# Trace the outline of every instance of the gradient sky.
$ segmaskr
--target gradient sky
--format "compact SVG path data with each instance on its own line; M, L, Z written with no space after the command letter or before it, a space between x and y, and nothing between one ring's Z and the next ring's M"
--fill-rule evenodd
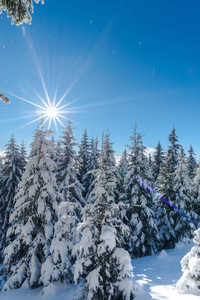
M168 135L175 124L180 143L187 152L191 142L199 159L200 153L200 4L199 0L194 1L172 0L163 1L159 0L103 1L74 1L62 0L58 1L46 0L44 5L35 3L32 25L13 26L5 11L0 17L0 92L3 92L12 99L9 106L0 101L0 148L5 150L5 145L13 132L19 144L23 139L28 147L32 140L32 135L38 123L34 123L22 128L22 126L38 117L35 113L36 107L4 92L6 91L38 104L42 104L34 89L46 100L41 78L41 73L51 100L57 88L58 101L68 89L69 91L62 105L77 99L69 108L80 112L69 116L74 122L75 136L79 141L85 128L87 128L89 137L99 135L108 129L111 133L111 139L115 144L116 155L120 155L125 145L129 144L129 137L132 132L131 128L137 121L139 130L144 136L144 144L148 147L155 147L159 139L164 149L168 147ZM58 129L61 134L62 129L59 124Z

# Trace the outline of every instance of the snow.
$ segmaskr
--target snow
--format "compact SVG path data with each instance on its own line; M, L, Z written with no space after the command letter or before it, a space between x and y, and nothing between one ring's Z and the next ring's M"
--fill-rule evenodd
M174 249L163 251L155 255L141 258L132 261L134 276L135 274L134 281L141 286L136 285L137 294L134 300L148 300L152 299L159 300L195 300L199 299L199 296L188 294L179 294L176 289L176 283L180 278L182 274L180 262L185 255L190 251L193 244L183 245L179 246Z
M175 287L182 274L180 262L185 255L190 251L193 244L184 245L179 243L175 249L166 250L154 255L132 260L134 276L133 280L135 281L136 296L133 300L152 300L150 299L159 300L198 300L199 296L191 294L179 294ZM35 289L28 289L24 284L22 288L5 292L0 292L0 299L3 300L28 300L26 299L35 300L73 300L76 294L81 294L81 286L57 283L51 283L48 287Z
M92 271L91 271L87 277L86 279L88 283L89 288L88 299L88 300L92 300L93 296L93 292L92 292L93 290L96 291L99 285L99 279L101 279L102 281L102 279L97 269L96 269Z
M0 157L4 157L5 155L5 151L0 148Z
M159 253L161 254L157 257L159 260L163 259L167 259L169 257L168 253L164 250L163 250Z

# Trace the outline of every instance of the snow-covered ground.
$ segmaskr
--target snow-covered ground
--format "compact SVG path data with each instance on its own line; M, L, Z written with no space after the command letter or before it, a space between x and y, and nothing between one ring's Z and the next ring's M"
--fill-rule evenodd
M152 299L161 300L195 300L200 299L200 296L178 294L175 288L176 283L182 274L181 270L180 261L185 254L189 252L193 244L188 245L178 244L175 249L163 251L155 255L134 260L132 262L134 269L134 281L136 282L137 292L135 300L148 300ZM43 296L40 295L42 288L33 290L29 290L25 287L17 290L13 290L5 292L0 292L0 300L41 300L45 299L52 300L73 300L77 287L73 285L69 285L65 286L57 283L58 284L52 284L45 292Z
M195 300L200 299L200 296L188 295L179 294L176 290L175 286L182 274L180 262L184 255L190 251L193 244L185 245L179 242L174 249L163 251L155 255L134 260L132 262L134 269L135 281L141 285L138 288L138 292L135 300L147 300L151 299L162 300Z

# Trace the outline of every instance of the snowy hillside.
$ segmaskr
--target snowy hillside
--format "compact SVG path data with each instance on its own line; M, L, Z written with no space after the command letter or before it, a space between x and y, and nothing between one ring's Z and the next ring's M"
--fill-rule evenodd
M176 283L181 276L182 272L181 271L180 261L186 253L190 251L192 245L186 245L179 243L175 249L163 251L155 255L134 260L132 262L134 270L134 281L136 282L137 292L135 300L148 300L152 299L159 300L195 300L199 299L199 296L178 294L175 288ZM73 285L64 286L57 283L49 286L44 295L40 295L42 288L32 290L28 290L24 287L17 290L13 290L5 292L0 292L0 299L3 300L40 300L44 299L53 300L73 300L77 290L77 287Z

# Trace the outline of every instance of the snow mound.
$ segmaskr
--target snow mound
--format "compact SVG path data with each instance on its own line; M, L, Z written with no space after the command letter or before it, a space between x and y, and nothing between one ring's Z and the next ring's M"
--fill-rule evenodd
M134 285L135 287L136 296L135 300L148 300L152 299L149 293L143 289L141 285L137 282L136 281Z
M176 244L175 249L179 250L183 248L184 248L185 244L182 242L180 242Z
M58 294L58 286L56 284L52 283L51 282L48 286L44 287L42 293L41 292L42 297L47 298L51 297L49 296L54 296Z
M169 256L165 250L162 250L158 257L157 257L159 260L168 258Z

